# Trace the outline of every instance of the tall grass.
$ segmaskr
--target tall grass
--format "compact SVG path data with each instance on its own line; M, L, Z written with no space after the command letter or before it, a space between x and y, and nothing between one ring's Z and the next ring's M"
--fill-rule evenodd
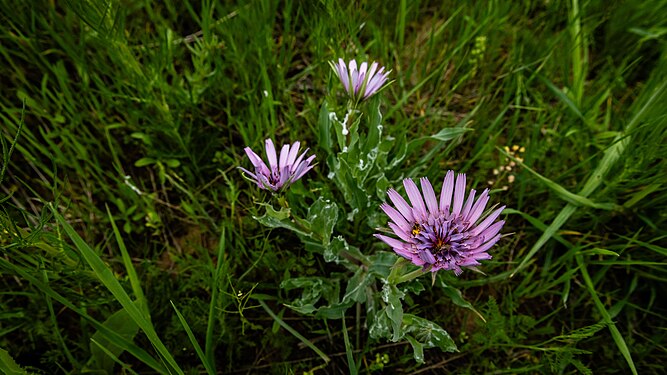
M8 373L236 373L452 372L457 373L661 373L665 352L666 217L667 125L667 54L665 48L667 6L663 1L629 2L505 2L371 1L131 2L98 0L40 1L27 2L0 1L0 137L2 149L0 176L0 369ZM265 228L258 221L270 196L243 178L236 166L248 166L243 147L260 147L268 136L281 144L300 139L317 155L318 166L287 193L291 211L304 214L325 193L343 209L351 207L329 178L318 120L323 100L334 106L345 101L327 62L339 57L379 61L390 70L394 83L379 95L384 134L394 139L396 163L379 184L368 211L355 216L338 215L334 230L365 255L389 250L370 235L387 220L377 206L387 186L399 186L401 178L426 176L435 182L449 169L468 173L470 186L492 189L493 199L508 205L504 238L481 268L485 275L468 272L459 278L444 272L409 285L418 293L404 301L407 310L444 326L458 346L458 354L428 348L419 364L407 340L391 343L369 337L363 309L352 306L341 321L296 313L293 302L307 299L294 284L305 278L332 281L313 288L311 298L339 295L340 281L351 277L344 267L327 262L289 230Z

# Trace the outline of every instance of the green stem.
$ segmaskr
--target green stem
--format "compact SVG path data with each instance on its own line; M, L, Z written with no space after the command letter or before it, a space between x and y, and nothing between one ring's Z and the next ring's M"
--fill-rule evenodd
M426 273L422 268L415 270L400 277L396 282L396 284L399 284L405 282L410 281Z
M390 274L388 277L388 282L393 285L398 285L398 284L410 281L426 273L426 271L422 268L401 275L401 272L405 266L409 262L404 258L400 256L392 267Z

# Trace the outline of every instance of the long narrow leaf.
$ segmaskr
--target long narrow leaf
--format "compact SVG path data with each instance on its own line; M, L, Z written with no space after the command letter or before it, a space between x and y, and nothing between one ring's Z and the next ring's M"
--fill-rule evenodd
M0 265L17 273L22 279L27 281L43 292L43 293L62 304L88 321L112 343L126 351L159 373L165 373L165 368L150 355L145 351L96 320L80 309L64 297L50 288L50 286L34 277L21 268L0 257Z
M608 324L610 331L615 342L629 366L633 374L636 375L637 371L632 358L631 354L623 337L613 321L609 313L599 298L595 289L592 281L587 271L585 263L581 254L576 254L575 257L586 286L598 310L602 316L605 323Z
M125 309L130 316L144 332L155 347L162 357L176 373L183 374L183 372L175 361L170 352L162 342L158 336L153 326L146 318L143 312L134 304L129 296L120 284L112 272L102 260L94 251L76 232L59 213L56 208L51 205L51 208L57 221L63 228L83 257L92 269L98 278Z
M193 333L189 325L174 303L171 300L170 302L176 313L178 318L186 332L197 354L207 371L208 375L215 375L215 370L211 366L204 353L196 338Z

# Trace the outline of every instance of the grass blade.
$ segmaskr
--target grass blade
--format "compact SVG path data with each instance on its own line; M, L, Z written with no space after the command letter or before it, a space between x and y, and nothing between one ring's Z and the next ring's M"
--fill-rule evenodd
M113 273L93 250L78 234L60 214L52 204L51 206L52 211L57 221L63 228L81 254L98 278L126 310L130 316L144 332L165 361L178 374L184 374L169 351L159 338L151 322L146 319L145 315L134 303L115 277Z
M208 375L214 375L215 371L212 367L199 344L187 322L183 316L177 308L173 301L170 302L176 313L192 344L197 354L207 371Z
M667 81L663 81L660 86L651 92L649 97L635 114L626 127L625 132L618 135L611 146L606 150L600 162L594 171L587 180L578 195L585 198L592 194L603 181L606 175L612 167L620 158L630 143L630 139L625 135L632 132L648 110L665 94L667 86ZM568 203L560 212L534 245L516 269L512 272L511 277L526 266L532 258L551 237L552 237L577 209L575 205Z
M217 262L213 278L213 284L211 287L211 300L209 306L209 310L205 342L205 351L207 360L215 373L215 369L214 350L213 333L215 322L215 316L217 301L219 294L219 283L223 270L226 269L227 263L223 260L225 259L226 237L226 231L223 226L218 247Z
M311 349L323 359L327 363L331 361L331 360L327 355L314 345L311 341L307 339L298 332L279 317L268 307L264 301L260 299L258 302L267 313L281 326L302 342Z
M162 374L166 373L165 368L150 355L130 341L127 340L98 321L76 306L67 299L52 289L45 283L37 279L19 267L0 257L0 265L17 273L23 279L27 281L36 287L49 297L59 302L88 321L112 343L126 351L157 372Z
M150 315L148 309L148 305L141 287L139 279L120 232L112 216L108 206L106 206L107 212L115 237L120 250L124 265L130 281L131 286L137 302L144 311L146 317L150 322Z
M632 358L631 354L623 337L613 321L609 313L599 298L595 289L592 281L587 271L585 263L581 254L576 254L575 257L585 283L586 287L590 294L595 304L603 318L604 322L608 324L610 331L615 342L629 366L633 374L636 375L637 371Z

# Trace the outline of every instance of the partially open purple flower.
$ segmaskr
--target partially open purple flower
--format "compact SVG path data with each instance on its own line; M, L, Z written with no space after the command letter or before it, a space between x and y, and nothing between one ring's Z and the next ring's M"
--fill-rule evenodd
M403 183L410 201L411 205L393 188L388 191L389 198L395 207L383 202L381 207L391 220L388 225L398 239L379 234L374 235L393 248L395 252L417 265L435 272L442 269L454 271L457 276L462 273L462 267L473 268L480 265L479 261L492 258L487 252L500 238L499 232L505 222L501 220L494 223L506 206L503 206L488 214L483 214L489 199L488 188L475 200L475 190L471 190L466 200L466 174L459 174L454 180L454 172L450 170L446 175L438 202L432 186L426 177L420 179L422 193L412 179L405 179Z
M355 100L365 100L377 92L386 82L390 72L384 72L384 67L379 67L378 62L373 62L369 67L367 62L363 62L358 69L356 60L352 60L346 65L343 59L339 58L338 62L331 61L330 64L342 83L349 96Z
M254 173L241 167L238 168L252 177L260 188L275 191L277 191L284 187L288 186L300 178L314 166L310 164L315 157L314 154L303 160L308 149L299 155L300 142L296 142L291 145L287 144L283 145L278 159L275 147L271 139L266 139L265 143L266 155L269 162L269 167L249 146L244 149L254 167Z

